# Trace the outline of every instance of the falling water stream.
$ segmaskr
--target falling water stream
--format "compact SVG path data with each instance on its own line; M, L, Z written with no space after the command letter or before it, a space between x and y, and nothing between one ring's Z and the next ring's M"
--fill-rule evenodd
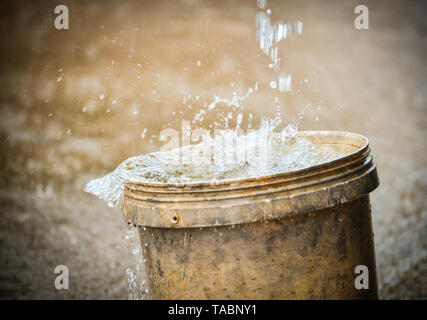
M128 267L126 270L128 281L128 300L145 300L149 298L149 291L148 286L146 281L145 264L145 259L142 254L142 251L140 242L138 239L138 232L137 227L131 226L129 225L127 230L123 238L125 242L125 251L133 257L133 266ZM143 228L144 232L146 230L144 226Z

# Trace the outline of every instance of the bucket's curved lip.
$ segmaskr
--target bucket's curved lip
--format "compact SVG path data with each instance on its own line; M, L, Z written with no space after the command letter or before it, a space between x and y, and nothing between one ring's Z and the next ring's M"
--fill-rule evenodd
M215 180L214 182L210 181L200 181L185 183L168 183L141 181L130 179L126 181L125 185L134 185L140 187L171 189L179 189L190 188L224 186L245 183L249 183L279 178L294 177L297 175L304 174L311 171L315 171L318 169L326 168L337 164L344 163L359 154L364 153L369 146L368 138L360 134L343 131L299 131L296 136L311 136L316 137L327 136L328 140L327 144L333 145L335 143L330 140L331 136L342 137L348 137L359 140L362 144L353 145L348 143L347 146L355 146L357 150L337 159L301 169L260 176L252 176L244 178ZM338 141L335 144L345 144Z

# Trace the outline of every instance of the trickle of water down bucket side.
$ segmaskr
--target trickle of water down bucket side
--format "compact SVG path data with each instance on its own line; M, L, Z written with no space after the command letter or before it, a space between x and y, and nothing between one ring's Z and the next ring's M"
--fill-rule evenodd
M126 183L124 195L124 215L126 222L139 226L139 233L146 262L147 278L151 299L378 299L374 246L369 195L379 184L376 168L371 156L367 138L357 134L344 132L309 131L297 133L320 148L327 147L347 155L336 160L301 170L259 177L219 181L212 183L171 184L149 183ZM369 289L356 289L355 284L356 275L355 268L359 265L365 265L369 271Z

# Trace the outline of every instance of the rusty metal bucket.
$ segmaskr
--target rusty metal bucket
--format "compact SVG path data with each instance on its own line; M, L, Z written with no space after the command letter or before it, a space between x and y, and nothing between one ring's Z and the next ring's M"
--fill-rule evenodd
M139 226L139 232L146 263L147 277L151 298L158 299L378 299L374 246L369 195L379 184L376 167L371 157L367 139L361 135L344 132L319 132L299 132L299 134L318 146L327 146L349 154L340 159L301 170L253 178L205 183L180 184L130 183L125 185L124 202L124 215L127 222ZM369 289L356 289L355 284L355 268L359 265L365 265L369 271Z

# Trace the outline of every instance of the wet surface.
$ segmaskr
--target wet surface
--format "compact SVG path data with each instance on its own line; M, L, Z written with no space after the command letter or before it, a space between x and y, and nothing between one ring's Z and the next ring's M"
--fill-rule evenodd
M180 130L181 120L191 120L205 102L210 103L216 95L231 98L233 90L242 95L257 81L261 89L245 102L243 126L247 126L249 113L254 114L253 127L258 126L260 115L272 115L276 112L275 93L267 89L273 76L268 66L269 60L257 47L255 29L256 1L193 1L144 3L135 1L92 1L78 3L63 1L70 9L70 31L57 31L53 26L55 2L46 1L36 4L29 1L1 4L0 126L0 298L127 298L127 282L125 269L133 260L119 248L124 246L122 236L126 230L119 207L114 209L82 191L86 182L109 172L128 157L158 150L165 142L159 141L159 135L164 126ZM371 196L377 259L380 296L384 298L427 298L427 241L424 235L427 228L426 196L427 192L426 157L427 142L426 40L425 5L421 2L367 2L370 12L370 30L358 31L353 27L355 1L331 1L307 3L272 1L273 19L286 18L304 22L302 37L279 44L282 59L281 66L292 74L294 95L279 95L284 124L295 121L302 110L306 113L299 127L304 130L342 130L356 132L368 136L382 185ZM60 292L54 288L54 268L60 264L68 265L70 272L70 290ZM182 104L182 99L192 94L191 103ZM210 113L202 124L207 124L215 115Z

